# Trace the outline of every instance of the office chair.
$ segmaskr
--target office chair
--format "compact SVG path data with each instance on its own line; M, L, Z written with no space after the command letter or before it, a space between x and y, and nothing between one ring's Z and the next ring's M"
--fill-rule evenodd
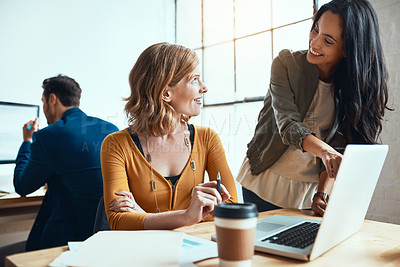
M102 196L99 202L97 207L97 211L95 221L93 230L93 234L97 233L98 231L111 230L109 226L105 210L104 201L104 197Z

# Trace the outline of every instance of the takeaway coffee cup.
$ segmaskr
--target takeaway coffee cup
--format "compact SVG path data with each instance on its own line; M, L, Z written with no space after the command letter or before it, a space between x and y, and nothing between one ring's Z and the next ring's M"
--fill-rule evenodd
M254 252L254 240L258 214L256 205L252 203L234 204L223 203L216 206L214 213L216 229L219 260L219 265L224 267L227 266L251 266L252 259Z

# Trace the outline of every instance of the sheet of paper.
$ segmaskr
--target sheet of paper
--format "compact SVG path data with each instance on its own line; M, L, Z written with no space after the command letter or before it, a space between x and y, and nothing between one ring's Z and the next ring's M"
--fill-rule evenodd
M64 251L47 266L52 267L64 267L68 266L63 262L66 262L69 258L73 256L74 253L76 253L76 251Z
M215 257L218 257L217 243L212 241L208 240L185 234L184 233L182 243L180 249L180 254L179 267L191 267L196 266L192 263L202 260ZM68 242L69 250L64 252L49 265L51 267L64 267L70 265L71 261L77 256L78 251L85 242ZM150 248L150 252L154 255L158 255L156 247ZM147 254L149 253L144 251L145 247L143 247L139 250ZM111 254L111 251L108 251L107 254ZM140 239L136 239L136 241L140 242ZM158 238L162 238L161 234ZM128 236L123 238L129 238ZM153 232L151 231L145 231L148 232Z
M185 234L183 238L182 250L180 262L180 266L187 266L191 263L210 258L218 257L218 252L217 243L212 241Z
M144 231L100 231L82 243L80 247L62 263L69 266L178 266L181 252L183 233L171 231L153 231L148 230Z
M11 187L4 188L6 187L1 188L1 191L6 192L2 197L2 199L14 198L18 198L21 196L15 192L14 186ZM46 190L42 187L37 190L27 195L27 197L42 196L44 196L46 192ZM7 193L9 192L11 192L12 193Z
M70 251L74 251L78 250L83 243L83 241L72 241L68 242L68 247Z
M49 264L49 267L64 267L69 266L65 263L69 261L69 259L74 257L74 255L83 243L83 241L70 241L72 242L68 242L68 245L69 251L65 251L62 253L55 259Z

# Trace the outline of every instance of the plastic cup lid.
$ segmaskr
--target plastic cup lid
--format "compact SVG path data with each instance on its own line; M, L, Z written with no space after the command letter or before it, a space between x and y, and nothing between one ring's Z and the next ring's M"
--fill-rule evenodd
M224 218L242 219L249 218L253 218L258 216L257 206L253 203L222 203L217 205L215 209L213 214L215 217Z

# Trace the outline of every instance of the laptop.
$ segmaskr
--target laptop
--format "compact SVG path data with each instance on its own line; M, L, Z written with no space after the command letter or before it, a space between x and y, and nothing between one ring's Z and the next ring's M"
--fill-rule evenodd
M345 150L343 158L333 187L325 213L321 221L287 216L275 215L258 221L255 240L255 251L264 252L296 259L307 261L313 260L343 241L355 233L361 228L376 185L388 151L388 145L348 145ZM292 227L299 229L307 236L301 240L297 239Z

